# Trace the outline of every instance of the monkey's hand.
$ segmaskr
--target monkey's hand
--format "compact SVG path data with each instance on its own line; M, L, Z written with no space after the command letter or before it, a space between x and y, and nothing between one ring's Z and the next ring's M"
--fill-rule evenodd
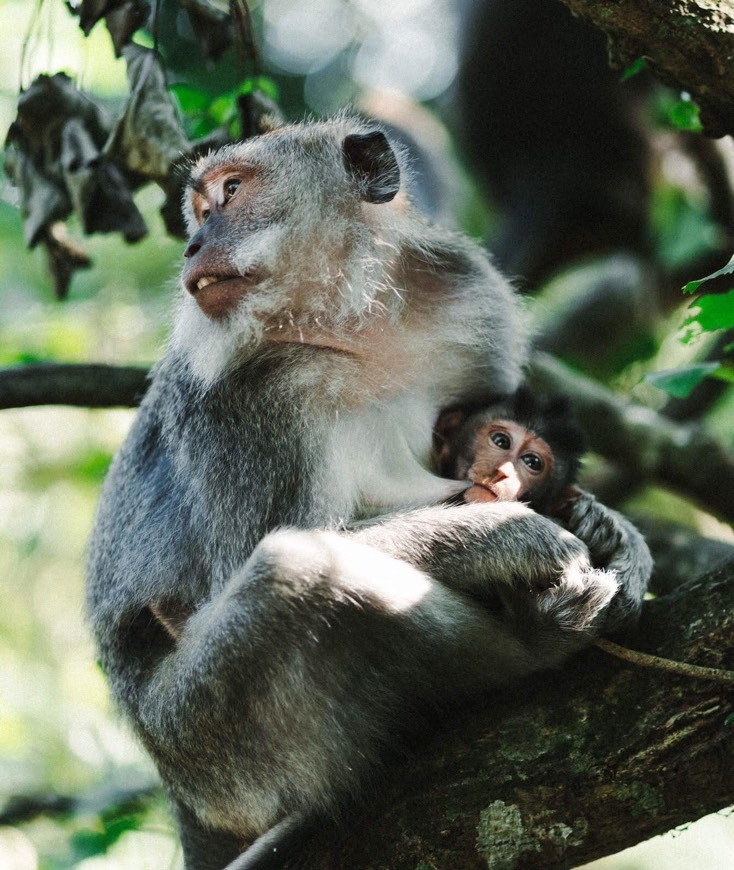
M397 514L358 528L352 533L362 542L412 564L446 585L481 597L483 591L498 584L520 589L540 591L563 583L565 579L575 584L579 576L592 568L587 546L574 535L551 520L536 513L523 504L512 501L454 506L439 506Z
M614 572L619 585L619 592L612 602L605 617L604 626L606 630L616 630L634 622L638 617L652 569L652 559L644 539L635 527L621 515L600 503L591 494L578 490L579 494L568 503L564 518L566 527L588 547L593 565Z
M353 532L360 541L412 564L443 584L482 602L504 622L512 625L515 636L542 650L537 656L555 662L599 632L601 619L619 588L614 572L594 569L587 547L579 538L553 521L516 502L505 502L429 508L397 515Z

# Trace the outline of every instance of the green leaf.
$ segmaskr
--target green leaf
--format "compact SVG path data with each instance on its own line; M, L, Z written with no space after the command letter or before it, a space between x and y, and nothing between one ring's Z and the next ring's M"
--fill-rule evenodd
M720 368L720 364L715 362L693 364L691 366L651 373L645 376L645 380L653 386L666 392L676 398L686 398L692 391L704 378Z
M734 366L723 364L715 371L713 372L711 376L728 383L734 383Z
M628 67L624 70L621 81L625 81L637 75L645 69L647 65L646 59L643 57L639 57Z
M210 99L209 95L202 90L194 87L185 83L178 83L173 85L169 86L169 90L174 94L178 101L181 108L184 113L203 113L207 111L209 105Z
M698 106L689 98L684 97L671 105L668 111L668 116L669 120L674 127L680 130L691 132L701 132L703 128L700 119Z
M213 101L209 107L209 115L215 122L217 126L226 126L236 116L237 110L236 100L237 94L236 90L224 94Z
M690 313L683 324L684 328L697 324L701 331L710 332L734 328L734 289L722 294L711 294L703 295L693 301L689 307Z
M692 293L696 292L701 284L718 277L728 274L734 274L734 257L733 255L729 262L723 267L715 272L708 275L701 279L695 280L687 283L683 288L683 293Z
M279 89L277 83L272 78L262 75L254 78L254 83L255 89L261 91L266 96L275 102L279 102Z

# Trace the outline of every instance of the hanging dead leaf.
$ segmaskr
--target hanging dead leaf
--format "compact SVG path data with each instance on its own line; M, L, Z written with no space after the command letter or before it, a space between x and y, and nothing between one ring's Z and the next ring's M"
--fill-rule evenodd
M6 165L11 180L19 187L26 244L32 247L38 243L46 226L55 221L64 219L71 213L72 205L60 165L61 131L70 118L77 118L84 126L91 140L99 147L107 139L109 124L100 109L88 98L76 89L68 76L60 72L52 76L40 75L19 97L17 118L8 131Z
M108 161L96 147L82 122L78 119L71 119L64 127L62 132L60 161L68 191L86 234L114 232L121 232L128 242L135 242L148 232L145 223L133 200L129 186L119 169Z
M229 3L224 0L180 0L180 4L187 12L193 29L205 58L212 63L217 61L233 42L233 24L229 9Z
M23 223L25 244L30 248L34 247L42 238L47 226L52 222L65 219L71 213L72 204L63 182L45 174L34 158L17 124L13 124L9 130L5 154L5 169L11 181L20 190L20 210Z
M61 301L67 297L73 274L76 270L90 268L91 260L87 253L70 238L63 223L58 222L51 225L46 229L42 240L47 252L49 270L54 278L54 291L57 298Z
M79 26L87 36L99 20L107 15L116 8L122 5L125 0L66 0L66 4L71 13L79 18Z
M151 11L150 3L145 0L123 0L123 2L107 13L105 17L105 22L111 36L116 57L120 57L124 46L130 43L133 34L146 23Z
M125 170L152 180L162 181L166 178L170 167L182 154L186 153L189 144L177 115L176 110L167 87L164 71L156 52L132 43L121 49L126 60L128 79L131 95L124 114L116 126L104 148L104 153L111 161Z

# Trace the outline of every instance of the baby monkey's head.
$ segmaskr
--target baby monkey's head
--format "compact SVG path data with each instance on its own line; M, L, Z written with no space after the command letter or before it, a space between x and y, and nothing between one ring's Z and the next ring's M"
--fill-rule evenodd
M558 396L545 400L535 396L529 389L523 387L510 397L471 413L458 409L450 409L442 414L436 426L437 442L437 463L441 474L456 479L467 479L473 484L464 493L465 502L524 501L540 513L552 512L572 493L566 492L575 482L581 456L586 449L584 436L573 415L567 398Z

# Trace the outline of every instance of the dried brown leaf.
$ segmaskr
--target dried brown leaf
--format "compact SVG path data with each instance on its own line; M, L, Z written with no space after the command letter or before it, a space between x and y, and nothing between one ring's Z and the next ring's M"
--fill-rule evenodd
M145 0L124 0L121 4L110 11L105 17L105 22L111 36L116 57L121 57L124 46L130 43L133 33L144 25L148 18L151 10L150 3Z
M193 29L205 58L215 63L233 42L233 27L228 3L223 0L180 0L181 6L186 9Z
M55 296L62 301L67 297L73 274L76 270L90 268L91 260L87 253L70 238L63 223L54 223L48 227L42 240L47 252L49 270L53 276Z
M85 234L115 232L121 232L128 242L135 242L148 232L144 221L133 200L129 186L119 169L107 160L95 146L84 125L79 119L72 119L63 127L60 162L75 211L79 214Z
M124 114L116 126L104 149L105 155L113 162L125 170L148 179L163 181L167 176L171 165L187 151L189 144L182 127L166 83L165 73L156 52L132 43L124 47L122 53L126 60L128 79L131 95Z

